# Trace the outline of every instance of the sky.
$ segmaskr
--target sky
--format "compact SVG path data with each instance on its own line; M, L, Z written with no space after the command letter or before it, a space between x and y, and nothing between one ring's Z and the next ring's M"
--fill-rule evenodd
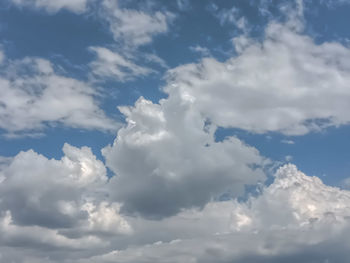
M350 233L350 114L350 36L349 25L350 0L173 0L169 1L153 0L2 0L0 4L0 262L29 263L92 263L211 262L226 263L241 262L264 263L270 262L345 263L350 260L348 237Z

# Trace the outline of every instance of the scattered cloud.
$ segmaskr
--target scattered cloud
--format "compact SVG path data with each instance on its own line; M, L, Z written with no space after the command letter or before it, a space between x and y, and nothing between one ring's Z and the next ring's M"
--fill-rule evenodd
M100 109L95 98L99 94L88 84L78 80L64 76L55 72L53 65L48 60L37 58L32 58L28 57L21 60L8 61L1 66L2 70L0 77L0 92L2 95L0 99L0 128L6 131L9 136L14 136L36 133L52 125L61 124L68 127L88 129L97 129L105 131L117 130L118 124L112 120L105 116L104 112Z
M135 78L140 76L144 76L150 74L155 71L148 68L137 65L127 58L126 58L121 55L106 48L100 47L90 47L90 50L94 52L97 58L90 64L93 74L98 77L103 79L108 78L112 78L119 81L124 81L131 80Z
M183 11L187 11L191 9L192 8L190 0L176 0L177 8L178 6L179 10Z
M155 35L166 33L168 30L168 23L174 19L174 14L167 12L157 11L152 13L148 13L140 10L123 8L119 7L118 0L103 0L102 5L101 18L107 21L110 29L116 42L123 44L126 48L135 48L150 43Z
M51 0L47 1L43 0L8 0L11 2L15 5L19 7L23 7L35 9L44 10L49 13L56 13L61 10L65 9L78 14L83 13L87 10L89 1L90 2L92 1L88 0Z

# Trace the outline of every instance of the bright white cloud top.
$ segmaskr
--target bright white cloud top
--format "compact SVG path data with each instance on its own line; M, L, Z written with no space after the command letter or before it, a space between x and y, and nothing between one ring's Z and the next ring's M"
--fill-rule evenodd
M281 263L297 262L344 263L350 262L350 203L349 174L327 184L312 173L306 175L290 162L300 163L298 152L299 138L309 138L317 132L331 133L330 128L347 128L350 122L350 50L347 38L316 36L317 27L308 27L313 5L317 11L328 12L329 8L348 7L347 1L314 3L310 1L237 1L236 5L228 6L216 1L212 2L183 0L165 4L161 1L65 0L6 0L6 4L0 4L0 31L13 26L15 31L0 42L0 262L29 263L81 263L228 262ZM28 33L30 41L21 46L15 34L27 39L26 32L18 30L19 16L26 21L34 21L35 30ZM68 41L71 47L62 49L44 34ZM52 26L63 25L62 32L46 30L43 20ZM266 150L269 141L278 141L278 147ZM270 152L291 149L277 157ZM60 142L63 154L54 149ZM332 153L338 158L347 152ZM109 139L101 144L100 137ZM41 54L39 48L48 49ZM315 161L311 166L321 165Z

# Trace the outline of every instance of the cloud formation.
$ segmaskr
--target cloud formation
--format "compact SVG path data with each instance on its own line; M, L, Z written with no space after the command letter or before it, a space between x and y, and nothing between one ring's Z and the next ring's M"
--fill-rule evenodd
M64 155L61 160L49 159L32 151L21 152L0 169L0 240L1 246L20 246L39 250L44 247L48 247L59 250L64 249L70 250L93 249L106 246L108 242L104 236L113 235L126 235L132 232L131 226L119 213L120 204L107 200L105 186L108 181L103 163L96 158L88 147L78 148L65 144L63 148Z
M164 90L171 96L180 96L192 99L195 106L201 113L218 126L238 128L257 133L261 133L273 131L289 135L301 135L327 127L348 124L350 119L346 113L349 106L350 93L348 88L350 81L350 49L336 42L326 42L318 45L308 36L299 33L285 25L272 23L266 28L265 39L261 42L243 36L233 39L238 54L224 62L220 62L212 58L204 58L199 64L186 64L170 70L168 76L168 84Z
M141 98L136 102L134 107L119 107L120 111L126 116L127 126L120 129L113 145L103 149L103 154L106 159L106 164L116 175L110 182L112 196L123 203L124 211L135 213L150 217L162 217L175 214L184 208L197 207L203 206L213 198L218 198L221 194L229 193L235 196L243 193L245 184L254 184L265 179L262 169L265 160L255 148L246 145L236 137L230 137L221 142L216 142L214 137L215 127L206 121L193 106L191 101L173 97L165 100L161 100L159 104L154 104L150 101ZM255 165L256 169L250 168Z
M157 35L168 31L168 24L174 17L174 15L168 12L157 11L150 13L140 10L125 8L121 8L117 0L103 0L102 7L101 17L108 22L110 30L112 33L115 40L131 48L132 48L147 44L151 42L153 37Z
M349 233L349 217L350 209L349 204L350 192L324 185L319 178L306 176L293 165L289 164L282 167L276 173L274 182L269 186L263 188L259 196L250 198L247 202L243 203L229 201L208 204L202 211L190 210L184 211L176 217L158 223L161 230L162 224L167 225L170 233L175 224L181 227L182 231L177 232L176 238L165 241L161 241L120 251L113 251L101 256L97 256L78 262L180 262L243 262L254 262L258 263L277 262L337 262L346 263L349 256L347 237Z
M96 59L91 62L90 66L94 75L99 78L103 79L110 78L123 82L125 81L132 80L137 77L146 75L150 74L154 71L145 67L140 66L136 64L127 58L109 49L101 47L90 47L90 50L96 54Z
M6 131L10 137L31 132L37 132L42 130L49 126L53 126L59 124L70 127L88 129L96 129L106 131L114 130L119 126L116 122L108 118L99 106L96 99L98 93L88 84L78 80L56 73L53 66L49 61L44 59L27 57L21 60L9 60L0 65L2 72L0 75L0 93L2 94L0 98L0 128Z

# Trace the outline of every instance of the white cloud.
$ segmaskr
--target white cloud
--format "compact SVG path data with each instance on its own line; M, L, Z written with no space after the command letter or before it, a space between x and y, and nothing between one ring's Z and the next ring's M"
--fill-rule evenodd
M124 250L115 250L105 254L78 261L79 263L96 262L220 262L254 262L258 263L291 262L335 262L346 263L349 257L349 245L347 241L350 230L349 225L350 205L350 192L326 186L317 177L309 177L297 170L294 165L285 165L279 169L272 184L262 189L262 193L256 197L251 197L245 204L234 201L208 203L203 210L186 210L174 217L157 222L159 232L171 234L173 238L166 236L145 245L134 246ZM142 225L151 232L146 234L152 236L156 228L144 220Z
M104 0L102 4L103 8L101 15L109 24L110 30L113 34L115 40L122 43L131 48L150 43L154 36L168 31L168 24L174 17L172 13L158 11L151 13L147 13L143 11L139 11L134 9L120 8L117 0Z
M225 127L233 127L259 133L275 131L291 135L299 135L331 126L336 126L349 123L350 118L347 112L349 108L350 91L348 87L350 83L350 50L338 43L333 42L320 44L315 44L311 38L300 34L282 25L271 23L266 30L266 36L262 43L252 40L246 41L244 47L240 46L238 55L222 63L212 58L204 58L201 63L183 65L171 70L168 76L168 84L164 89L171 96L179 96L193 98L194 106L205 116L217 125Z
M249 218L249 222L245 225L239 226L239 219L233 225L239 230L259 230L273 228L301 228L305 229L322 227L328 225L340 225L347 224L350 217L350 208L349 204L350 198L350 192L324 185L318 177L310 177L297 170L294 165L289 164L282 167L277 171L274 183L266 188L261 195L256 198L251 198L247 204L241 204L237 206L237 211L245 217Z
M50 13L55 13L61 10L61 9L65 9L75 13L82 13L86 11L88 6L89 0L10 0L14 4L20 7L27 7L35 9L42 9Z
M113 78L120 81L124 81L131 80L135 78L140 76L144 76L150 74L155 71L148 68L137 65L130 60L131 59L126 58L121 55L106 48L100 47L91 47L90 50L96 53L97 58L90 65L92 69L93 74L99 77L106 78Z
M15 61L10 61L2 66L3 73L0 76L0 93L2 94L0 98L0 128L13 135L24 133L35 133L51 125L60 124L70 127L88 129L97 129L105 131L116 130L118 124L104 115L104 113L99 107L94 97L98 95L93 88L84 82L55 73L53 66L49 61L37 58L24 58L23 60Z
M203 206L212 199L228 192L235 196L242 194L245 184L254 184L260 180L264 180L264 174L259 167L264 166L264 160L255 148L246 145L235 137L230 137L221 142L215 142L214 135L215 127L209 124L192 105L191 98L184 99L171 97L156 104L141 98L136 102L134 107L119 107L120 111L126 116L127 126L120 129L113 145L102 149L107 165L117 175L110 180L112 198L124 203L121 211L134 212L150 217L162 217L174 214L185 208ZM249 168L255 165L257 169Z
M65 144L63 148L64 155L61 160L49 159L32 151L22 152L13 158L11 162L1 167L0 175L3 179L0 183L0 245L23 245L29 247L40 247L45 245L51 247L74 249L84 249L104 247L108 245L107 238L101 238L107 235L123 235L132 233L131 225L119 214L119 204L106 200L106 185L108 181L103 163L96 158L88 147L78 148Z
M190 49L191 51L196 52L202 55L203 56L210 56L211 53L209 49L208 48L197 45L195 46L191 46Z
M114 188L118 182L109 182L102 162L98 161L89 148L76 148L66 144L63 149L65 154L61 160L50 160L31 151L20 153L2 167L1 174L6 179L0 183L0 252L4 260L19 262L65 262L69 263L110 262L252 262L260 263L289 262L335 262L346 263L349 256L348 236L350 232L350 192L324 185L319 178L306 176L293 165L285 165L278 170L271 185L262 187L259 195L242 202L235 200L220 202L212 200L201 208L191 207L182 209L178 214L156 221L137 217L121 216L120 211L120 204L112 201L106 193L109 184L116 191L121 189ZM144 113L150 118L148 122L163 118L159 111L160 106L144 102L150 107ZM138 140L138 143L151 145L157 136L145 136L150 140ZM134 178L133 185L140 180L141 185L146 186L141 177ZM192 197L199 192L191 185ZM13 247L22 246L20 250L14 254ZM170 150L168 156L177 157ZM203 169L210 167L203 162ZM155 161L146 157L148 163ZM163 190L154 187L154 192ZM207 185L215 182L206 180ZM132 119L137 119L135 111ZM121 172L126 168L119 166ZM126 162L128 155L121 161ZM133 159L136 163L142 159ZM178 171L183 168L179 164ZM186 164L185 157L182 164Z

